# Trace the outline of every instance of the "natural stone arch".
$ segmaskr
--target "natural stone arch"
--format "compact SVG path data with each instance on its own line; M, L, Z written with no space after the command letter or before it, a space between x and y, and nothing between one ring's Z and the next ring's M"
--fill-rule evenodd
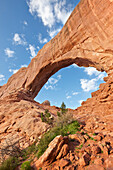
M92 66L101 71L106 71L110 77L112 75L113 65L113 49L112 51L113 43L113 3L109 0L98 1L96 0L81 0L80 2L74 10L66 23L60 32L38 52L37 57L33 58L31 62L27 68L21 68L17 73L10 77L6 85L2 86L0 89L0 94L1 98L2 98L16 92L21 92L30 97L33 98L36 96L42 87L52 75L62 68L70 65L74 63L78 65L87 67Z

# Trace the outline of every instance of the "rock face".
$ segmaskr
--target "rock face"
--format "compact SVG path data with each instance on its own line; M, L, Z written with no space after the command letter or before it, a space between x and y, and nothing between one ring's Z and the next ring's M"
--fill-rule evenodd
M35 166L37 169L41 167L39 166L43 166L44 164L48 165L53 162L56 157L61 149L63 144L64 144L63 137L61 136L56 136L58 137L54 138L54 140L50 142L49 146L47 150L45 152L38 160L35 164Z
M113 149L113 136L108 135L110 134L105 135L101 133L94 133L88 132L90 133L85 132L85 126L81 129L82 130L77 132L77 134L82 137L80 138L79 139L79 143L77 142L78 138L79 137L75 135L74 139L72 134L67 137L58 136L53 139L50 143L47 149L41 157L32 164L33 168L37 170L42 168L42 170L55 170L59 169L70 170L78 169L77 170L85 169L83 170L92 170L99 169L104 170L113 169L113 152L111 152ZM103 138L101 138L101 142L97 140L99 136L103 136ZM87 135L88 139L83 142L82 138L87 139L86 138Z
M91 66L96 68L97 70L104 71L108 72L109 78L107 79L112 79L113 65L113 49L112 51L113 43L113 2L109 0L98 1L96 0L82 0L77 6L74 10L66 23L60 32L38 52L37 56L33 58L31 62L27 68L22 68L8 80L7 84L0 88L0 93L1 99L8 95L15 92L21 91L30 95L32 99L36 96L42 87L52 75L62 68L70 65L75 63L79 66L83 66L87 67Z

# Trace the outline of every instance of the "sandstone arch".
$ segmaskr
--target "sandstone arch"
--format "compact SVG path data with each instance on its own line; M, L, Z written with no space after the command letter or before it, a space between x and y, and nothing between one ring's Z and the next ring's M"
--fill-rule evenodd
M55 107L45 106L38 103L33 100L38 93L41 88L51 75L52 75L60 69L75 63L80 66L86 66L84 67L92 66L96 68L101 71L106 71L109 76L103 79L107 82L102 84L101 83L99 90L92 93L92 98L87 99L87 101L83 102L81 107L70 111L75 115L76 119L80 120L85 122L86 126L85 127L89 132L95 129L98 132L103 132L103 134L112 134L113 130L113 48L113 4L112 0L82 0L79 4L74 10L66 23L63 28L54 39L49 42L40 50L35 58L33 58L31 62L27 68L21 68L17 73L10 77L7 83L0 88L0 149L6 142L4 141L11 141L13 144L16 141L20 141L24 138L22 142L22 146L26 147L26 139L28 140L27 144L31 143L41 135L48 129L48 125L41 121L40 114L45 111L49 107L49 111L54 114L56 114L58 108Z
M31 62L27 68L21 68L17 73L10 77L8 81L5 85L0 88L0 95L1 99L11 94L20 92L32 98L36 96L42 87L47 81L50 76L51 76L60 69L75 63L80 66L86 66L84 67L92 66L101 71L105 71L108 73L109 77L112 76L113 68L113 49L112 51L113 43L113 2L109 0L81 0L80 2L74 10L66 23L60 32L38 52L37 56L33 58Z

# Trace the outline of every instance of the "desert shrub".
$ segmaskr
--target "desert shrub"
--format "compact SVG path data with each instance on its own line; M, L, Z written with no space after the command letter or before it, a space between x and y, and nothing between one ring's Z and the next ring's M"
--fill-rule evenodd
M79 129L79 125L78 121L74 120L73 119L71 114L67 113L65 114L63 114L59 117L58 118L56 122L52 128L47 132L44 134L40 141L38 145L38 150L37 157L39 158L45 151L48 147L49 143L57 136L59 135L66 136L70 134L72 134L76 133Z
M1 166L0 165L0 170L13 170L18 166L19 162L18 158L14 157L11 157L9 158L3 162Z
M61 115L61 113L57 111L57 116L60 117Z
M45 114L41 113L41 119L43 123L44 121L44 115Z
M43 122L47 123L51 125L53 124L53 116L51 119L51 114L49 112L47 108L45 111L45 114L41 113L41 118L42 122Z
M28 147L23 150L22 151L20 156L21 156L23 160L26 160L32 153L36 153L37 151L37 147L35 143L37 142L34 143Z
M30 161L25 161L27 162L22 163L20 170L31 170Z
M35 143L25 149L23 151L22 149L20 153L15 153L18 151L14 150L13 153L15 155L11 156L9 154L9 158L5 160L5 158L0 167L0 170L14 170L20 163L21 165L21 162L27 159L33 152L36 153L37 151L37 147Z

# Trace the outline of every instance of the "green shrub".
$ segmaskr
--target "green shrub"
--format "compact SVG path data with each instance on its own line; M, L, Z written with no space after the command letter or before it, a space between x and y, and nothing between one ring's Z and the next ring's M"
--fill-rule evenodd
M11 157L9 158L3 162L1 166L0 165L0 170L13 170L18 166L19 160L15 157Z
M57 116L60 117L61 116L60 112L57 111Z
M47 108L45 111L45 113L48 113L49 112Z
M38 152L37 157L39 158L45 151L48 147L49 143L57 136L59 135L66 136L69 134L75 134L79 129L79 125L78 121L74 121L72 118L72 117L73 116L68 113L64 115L61 115L61 117L59 117L53 127L54 128L52 128L47 132L44 134L40 141L38 145Z
M41 119L43 123L44 121L44 116L42 112L41 114Z
M31 170L30 161L27 161L23 163L22 164L20 169L23 170Z
M47 108L45 111L45 114L41 113L41 118L42 122L48 123L48 124L52 125L53 123L53 118L51 118L51 114L49 112Z
M35 143L30 146L23 150L21 150L20 154L16 157L17 156L10 157L6 160L4 161L0 167L0 170L14 170L21 162L22 161L26 160L28 157L29 159L29 157L32 153L36 153L37 151L37 147ZM21 160L20 162L20 158L21 156Z

